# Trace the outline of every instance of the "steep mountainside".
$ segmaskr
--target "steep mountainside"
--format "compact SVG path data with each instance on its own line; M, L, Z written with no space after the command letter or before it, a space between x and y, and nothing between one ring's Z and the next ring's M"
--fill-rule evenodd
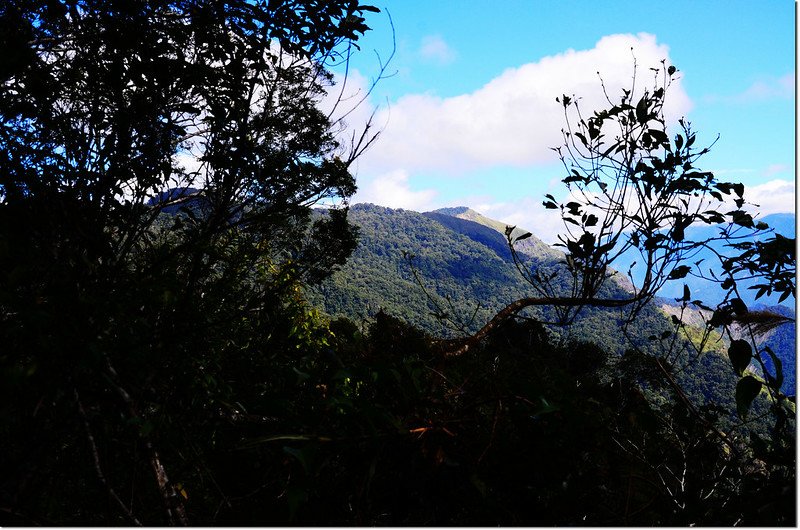
M463 324L466 331L475 332L500 309L517 298L532 294L530 286L523 280L513 264L504 236L505 225L482 216L466 208L446 209L425 213L393 209L367 204L359 204L351 207L350 218L361 229L360 244L346 264L329 279L307 293L309 301L331 316L345 316L357 322L373 318L381 309L435 336L456 336L464 334L443 324L436 314L443 311ZM579 340L593 342L609 352L624 353L631 341L642 350L654 352L663 347L663 341L655 339L673 327L662 308L669 299L659 301L646 308L628 330L628 337L623 336L621 315L614 310L584 309L578 320L568 328L548 327L553 340ZM694 371L684 371L680 377L699 401L711 395L720 400L730 399L735 382L724 346L716 343L702 359L701 376ZM769 337L769 344L782 360L787 374L784 392L794 393L794 364L794 338L787 325ZM524 241L530 243L519 249L544 267L555 267L561 254L534 237ZM529 314L545 321L553 320L554 316L549 308L533 308ZM420 280L415 279L411 266L405 257L406 253L414 256L412 262ZM611 287L611 295L624 296L623 287Z
M476 240L446 224L450 220L461 223L458 219L440 215L438 220L426 214L359 203L351 208L350 218L361 230L360 244L345 266L319 288L309 293L309 299L332 315L345 315L355 320L372 316L382 309L426 331L437 334L448 332L435 317L436 306L427 298L423 289L416 281L404 252L413 255L413 265L419 270L425 286L444 308L467 321L476 310L477 301L481 302L470 330L474 331L498 309L517 298L526 286L509 261L510 255L500 240L499 234L477 224L465 221L477 236ZM446 297L449 297L455 311L450 310Z
M757 335L757 341L761 348L770 348L781 361L784 378L781 390L788 395L796 395L796 323L791 320ZM690 306L682 311L679 304L669 299L660 299L659 303L662 310L669 315L680 316L685 324L699 328L705 326L705 322L712 317L712 311L699 310ZM766 306L757 304L750 307L750 311L765 311L783 316L793 320L797 317L794 309L783 305ZM717 351L727 357L726 352L731 340L727 336L723 337L715 334L709 348ZM749 341L749 334L741 328L734 326L732 330L734 338L743 338ZM761 355L770 373L775 373L775 368L772 359L766 354ZM757 373L761 373L760 367L755 360L750 362L749 368Z
M486 239L490 238L502 247L502 252L510 257L505 231L507 226L505 223L491 219L467 207L456 207L452 208L442 208L425 214L440 221L444 224L448 223L447 218L467 221L492 230L495 235L487 235ZM534 234L532 237L518 242L515 245L517 252L523 253L534 258L556 260L561 258L564 254L541 241ZM450 220L455 231L469 231L470 238L474 232L477 236L479 232L468 223L459 224ZM512 237L518 237L527 231L521 227L515 227L512 233Z
M518 298L535 294L515 268L504 237L493 227L437 211L423 214L359 203L351 208L350 219L362 229L360 245L342 269L321 285L308 293L309 300L332 316L343 315L356 321L374 316L381 309L435 335L454 336L459 332L443 325L434 313L443 311L465 324L465 329L473 333L489 320L498 310ZM593 341L608 351L623 353L627 344L621 332L622 316L617 310L585 308L575 323L567 328L550 327L552 335L558 338ZM659 335L668 328L668 321L654 305L643 312L629 331L642 349L650 348L649 335ZM532 236L521 250L542 267L555 267L561 255ZM529 314L545 321L556 320L552 308L532 308ZM414 277L411 266L404 257L404 252L414 255L413 264L426 291L439 305L438 309ZM611 286L606 295L622 297L627 294L618 286Z

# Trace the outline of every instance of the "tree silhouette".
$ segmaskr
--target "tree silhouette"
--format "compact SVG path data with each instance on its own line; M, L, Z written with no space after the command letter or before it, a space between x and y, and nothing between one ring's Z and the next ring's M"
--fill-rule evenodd
M364 15L377 9L357 1L195 2L77 0L62 2L7 1L0 8L0 33L4 50L0 73L0 340L3 344L5 459L9 465L3 505L15 502L22 512L65 520L84 509L44 504L24 485L49 483L63 494L85 489L85 477L95 475L117 513L129 523L188 524L184 491L167 469L181 468L181 443L173 435L208 422L224 390L223 366L254 333L303 323L292 302L296 281L318 281L344 260L355 246L355 230L347 223L345 207L312 220L311 205L336 202L344 206L356 187L348 167L374 138L368 125L347 147L337 141L338 124L318 106L333 85L329 65L347 61L358 37L368 30ZM167 519L159 520L152 495L135 487L138 509L121 500L117 458L146 462ZM63 462L74 457L75 468L65 471ZM48 466L56 479L44 479ZM91 504L91 493L78 500Z

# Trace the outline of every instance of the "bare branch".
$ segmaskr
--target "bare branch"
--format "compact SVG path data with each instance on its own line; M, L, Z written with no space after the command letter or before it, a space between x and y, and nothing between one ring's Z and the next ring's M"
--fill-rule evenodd
M99 454L85 410L79 396L77 389L73 387L73 392L79 413L81 417L89 446L92 456L97 479L101 484L107 490L108 494L115 502L120 511L136 526L142 526L142 524L125 504L117 494L106 478L101 465Z

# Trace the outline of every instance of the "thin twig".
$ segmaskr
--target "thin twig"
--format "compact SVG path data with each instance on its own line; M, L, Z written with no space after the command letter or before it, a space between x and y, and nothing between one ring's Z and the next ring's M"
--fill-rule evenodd
M74 395L79 413L82 419L87 439L92 454L96 475L99 481L106 489L109 495L116 503L121 511L125 515L137 526L142 526L142 524L127 507L117 494L106 478L103 472L95 439L92 433L88 418L79 396L77 389L73 388Z

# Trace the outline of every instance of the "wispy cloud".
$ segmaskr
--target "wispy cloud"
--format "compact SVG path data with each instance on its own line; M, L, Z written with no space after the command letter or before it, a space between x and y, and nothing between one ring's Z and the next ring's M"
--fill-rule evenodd
M768 177L779 173L783 173L791 171L793 169L789 165L783 164L770 164L764 172L764 176Z
M773 99L790 99L794 98L795 92L795 75L793 71L783 76L779 77L767 77L757 80L744 90L738 93L729 95L722 95L714 94L706 96L704 100L709 103L713 103L720 102L724 103L743 104Z
M423 38L419 51L420 57L427 61L434 62L443 65L452 63L456 57L456 53L445 41L440 35L431 35Z
M792 166L781 163L769 164L764 168L729 168L709 169L717 178L737 178L737 176L747 176L760 175L764 177L770 177L778 174L789 173L793 170Z

